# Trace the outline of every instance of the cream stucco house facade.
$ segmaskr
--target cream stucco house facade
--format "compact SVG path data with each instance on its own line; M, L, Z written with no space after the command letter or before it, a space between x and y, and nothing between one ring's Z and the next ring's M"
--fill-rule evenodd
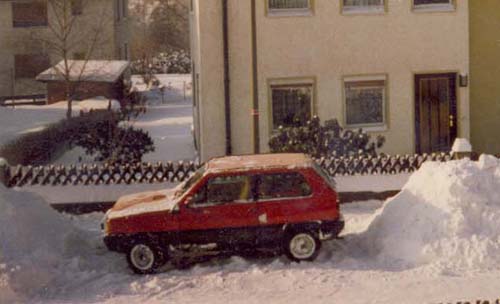
M195 134L202 161L224 154L243 154L268 151L268 140L277 126L300 123L316 114L323 120L337 118L342 125L348 128L362 128L371 133L384 135L387 141L382 151L391 154L440 151L449 149L455 137L470 138L469 90L468 86L469 64L469 49L468 0L197 0L192 0L191 21L195 117Z
M57 22L49 0L5 0L0 2L0 99L7 99L13 96L19 97L46 94L46 85L35 80L35 76L62 59L62 55L42 40L51 41L50 26ZM71 12L70 20L75 20L74 27L71 31L71 35L77 42L70 44L68 59L82 59L88 57L92 59L117 59L128 60L129 55L128 28L128 0L53 0L54 5L61 5L65 2ZM97 46L91 47L94 29L99 30L99 42ZM84 37L88 35L92 37Z

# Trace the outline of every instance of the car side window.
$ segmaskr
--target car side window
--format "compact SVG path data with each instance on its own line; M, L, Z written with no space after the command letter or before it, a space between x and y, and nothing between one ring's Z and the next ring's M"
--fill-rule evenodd
M312 194L311 188L307 181L301 173L280 173L278 174L264 174L259 177L258 190L258 196L259 200L264 200L286 198L304 197Z
M233 176L221 176L210 178L204 186L195 194L191 203L193 207L203 207L231 203L245 203L251 201L252 196L251 194L252 190L251 177L244 175L237 175Z

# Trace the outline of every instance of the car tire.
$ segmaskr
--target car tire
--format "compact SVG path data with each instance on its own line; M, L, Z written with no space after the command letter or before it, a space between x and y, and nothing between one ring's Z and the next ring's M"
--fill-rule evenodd
M166 253L158 247L146 242L138 242L133 244L130 248L127 253L127 261L130 268L137 274L152 274L154 273L167 262L168 258Z
M284 241L283 248L285 255L291 260L297 262L308 261L312 261L316 259L319 253L321 247L321 243L318 238L315 234L309 231L299 231L287 233Z

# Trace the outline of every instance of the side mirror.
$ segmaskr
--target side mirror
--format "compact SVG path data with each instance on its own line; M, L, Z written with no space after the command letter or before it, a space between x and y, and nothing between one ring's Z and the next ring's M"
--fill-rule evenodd
M185 200L184 205L189 208L191 207L190 205L192 204L193 200L193 196L188 196Z

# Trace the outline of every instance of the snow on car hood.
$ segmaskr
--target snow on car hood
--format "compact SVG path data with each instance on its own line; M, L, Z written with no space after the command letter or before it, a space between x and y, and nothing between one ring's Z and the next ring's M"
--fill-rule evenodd
M109 210L107 214L108 218L113 218L126 217L146 213L162 211L170 211L175 205L177 201L174 197L175 189L168 190L154 191L140 193L124 196L118 199L113 208Z

